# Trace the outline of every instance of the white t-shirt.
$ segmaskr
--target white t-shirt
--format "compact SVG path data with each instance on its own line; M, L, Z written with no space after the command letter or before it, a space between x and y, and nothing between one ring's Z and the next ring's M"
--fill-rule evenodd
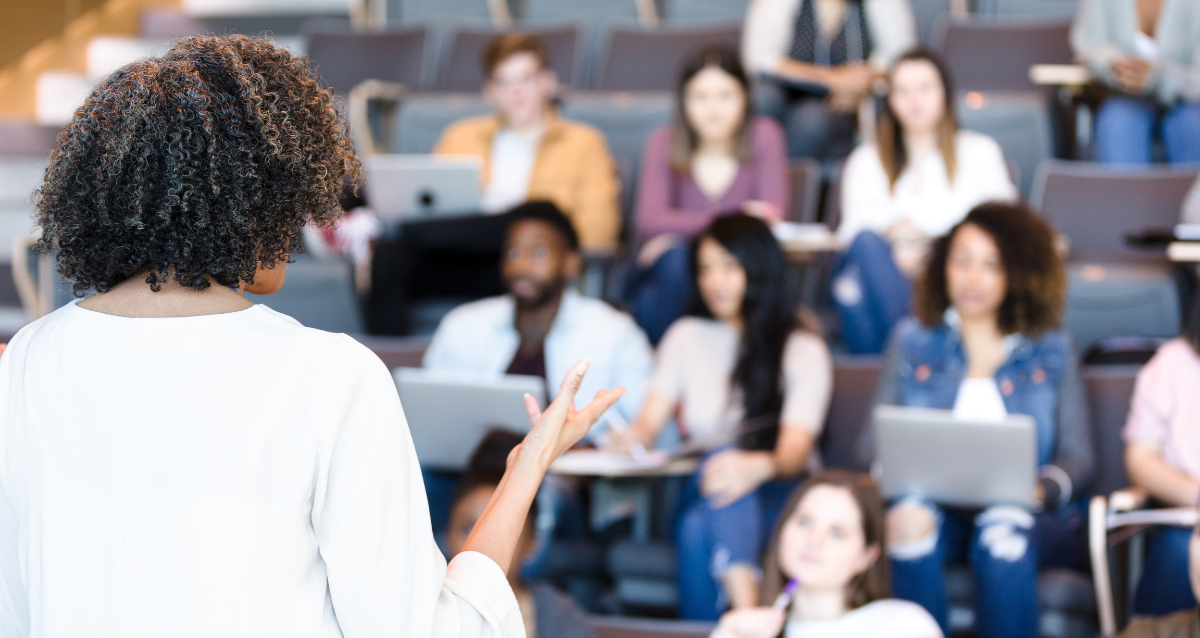
M1016 201L1019 193L1011 180L1000 146L991 137L972 131L960 130L955 137L956 161L955 179L951 183L940 153L931 154L915 165L907 166L891 189L875 143L861 144L848 158L841 178L842 216L837 235L847 243L864 230L882 232L895 223L907 219L931 237L940 236L964 218L975 205L994 200Z
M873 602L848 612L834 620L805 622L790 619L785 625L784 638L939 638L943 635L938 624L926 610L915 603L894 599L886 599Z
M991 422L1003 422L1007 416L1007 410L999 388L994 378L964 378L960 384L953 410L954 416L958 419Z
M493 137L490 162L490 178L481 195L481 208L487 213L498 213L506 211L526 201L529 182L536 159L540 139L532 140L508 129L502 127Z
M232 313L182 318L126 318L94 312L71 304L23 328L0 358L0 636L120 638L309 636L313 638L407 636L525 636L521 615L502 568L480 553L461 553L447 566L433 539L419 467L395 387L387 368L373 353L347 336L309 329L263 305Z

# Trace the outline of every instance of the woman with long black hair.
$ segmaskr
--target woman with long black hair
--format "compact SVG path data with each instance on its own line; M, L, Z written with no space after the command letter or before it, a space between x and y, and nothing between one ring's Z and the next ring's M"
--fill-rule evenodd
M718 218L696 239L691 252L695 286L693 311L670 326L659 347L657 368L643 408L636 422L614 442L619 446L651 445L673 415L683 436L706 445L711 450L685 492L678 528L680 614L687 619L717 619L727 602L735 608L755 605L758 597L758 558L766 536L797 476L806 469L813 446L823 424L832 388L832 367L829 349L820 337L799 327L785 275L785 257L767 225L758 218L739 213Z

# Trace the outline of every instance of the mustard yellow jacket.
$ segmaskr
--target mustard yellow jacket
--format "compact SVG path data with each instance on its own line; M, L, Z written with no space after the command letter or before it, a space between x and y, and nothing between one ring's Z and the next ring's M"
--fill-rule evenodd
M616 245L621 225L619 206L619 185L614 161L602 134L594 127L562 119L553 115L543 135L527 189L527 199L532 200L547 200L556 204L572 220L584 248L610 248ZM434 154L477 155L483 159L482 182L486 185L490 177L490 155L493 138L502 124L495 114L462 119L446 128L434 149Z

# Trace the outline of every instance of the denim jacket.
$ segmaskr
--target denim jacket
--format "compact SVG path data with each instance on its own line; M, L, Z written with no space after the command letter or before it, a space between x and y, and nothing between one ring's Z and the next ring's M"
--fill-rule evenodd
M1062 331L1052 331L1034 340L1021 334L1011 336L1009 357L996 372L995 378L1008 412L1030 415L1035 419L1038 460L1042 476L1055 480L1064 496L1077 493L1091 480L1095 464L1087 401L1070 337ZM875 404L952 409L968 367L959 330L946 321L931 329L911 318L900 323L893 333L883 364ZM873 433L869 427L859 450L860 460L869 464L874 458Z

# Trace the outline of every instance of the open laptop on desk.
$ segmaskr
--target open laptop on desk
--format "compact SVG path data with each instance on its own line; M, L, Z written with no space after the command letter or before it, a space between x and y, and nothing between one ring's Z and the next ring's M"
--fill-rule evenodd
M1037 470L1035 423L1032 417L1025 415L1009 415L1004 421L992 422L956 419L951 411L891 406L877 406L873 416L876 440L876 462L879 467L882 492L889 498L917 496L942 504L969 507L984 507L999 504L1033 507Z
M364 156L363 160L366 177L365 188L369 204L383 222L404 222L450 216L475 215L480 214L480 174L482 163L479 157L460 155L381 154Z
M541 378L530 376L465 373L399 367L393 373L418 459L422 467L456 471L464 470L477 445L491 429L498 427L524 434L532 428L524 406L524 395L528 393L536 399L540 406L545 406L545 383Z

